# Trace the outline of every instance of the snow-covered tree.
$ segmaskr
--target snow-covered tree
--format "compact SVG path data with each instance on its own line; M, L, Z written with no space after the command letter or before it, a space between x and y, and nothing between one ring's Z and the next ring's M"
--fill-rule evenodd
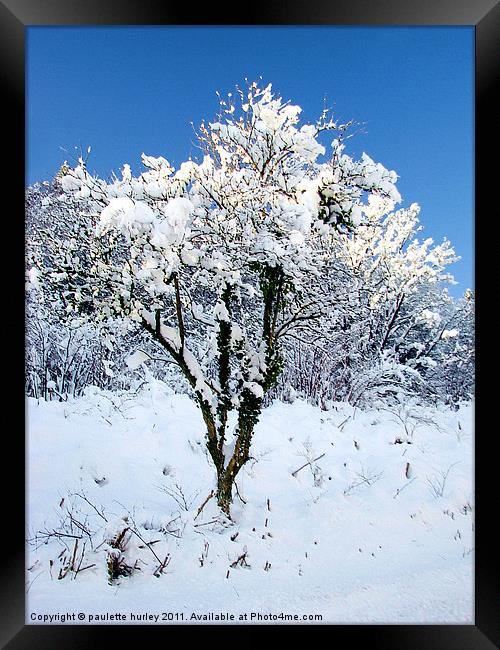
M377 387L377 374L380 375L381 395L386 394L392 384L403 385L407 381L418 390L418 376L408 370L421 368L409 362L411 356L422 356L425 345L414 350L415 333L420 330L424 343L431 342L434 336L428 328L422 330L423 314L434 313L441 308L444 301L443 284L454 280L446 268L457 259L448 239L436 246L431 238L420 239L419 206L415 204L395 211L393 202L372 196L364 211L364 221L350 237L342 236L335 242L336 252L333 265L344 272L349 281L341 285L348 290L339 295L333 321L335 338L344 339L345 358L344 373L351 376L355 382L345 397L350 401L357 401L363 395L364 400L371 389Z
M430 238L420 239L419 208L416 203L407 208L395 210L394 201L373 194L362 209L363 220L354 231L340 233L332 243L333 253L329 263L322 268L321 285L331 307L328 319L323 319L319 328L315 322L302 323L299 340L288 346L292 365L286 380L301 392L322 405L331 400L346 400L354 404L369 404L374 398L386 398L404 389L428 396L430 369L436 367L436 361L430 357L444 349L443 338L458 316L456 304L447 292L445 284L454 280L446 268L457 259L449 240L437 245Z
M45 295L37 288L36 271L31 271L31 288L26 301L26 366L25 381L27 394L38 398L66 400L68 395L81 396L87 386L92 385L105 389L115 390L129 384L129 377L118 370L127 369L121 355L106 346L92 323L65 322L64 313L58 296ZM34 255L38 260L48 260L55 244L63 246L74 234L74 223L78 222L81 205L69 206L58 182L54 180L50 182L37 183L25 190L26 267L29 272Z
M249 458L251 442L266 393L275 385L283 366L283 340L309 325L323 323L333 315L331 299L323 280L339 251L338 242L365 223L374 202L388 200L392 206L401 200L395 185L397 176L365 154L357 161L344 152L343 136L346 126L335 123L326 110L315 124L300 124L301 109L273 95L271 86L261 89L255 83L220 102L221 111L215 121L200 126L197 138L205 156L200 162L189 160L175 170L164 157L141 156L145 171L136 177L125 163L121 177L108 182L92 175L82 159L75 168L66 168L59 179L69 204L83 200L85 208L73 222L71 236L47 235L35 256L30 277L71 323L91 322L100 327L109 344L113 342L112 323L121 322L123 329L138 328L149 335L179 367L201 411L207 432L207 447L217 472L217 501L222 510L229 515L234 479ZM321 133L334 132L331 156L326 156ZM131 368L144 361L144 355L137 351L128 358ZM236 411L237 424L233 432L228 428L229 412ZM416 247L415 256L426 254Z
M446 291L422 293L419 307L413 320L413 328L408 332L404 346L401 344L401 356L406 364L418 370L423 379L423 395L435 402L439 401L449 405L456 405L461 401L466 401L474 397L475 365L475 293L468 288L460 300L453 300Z

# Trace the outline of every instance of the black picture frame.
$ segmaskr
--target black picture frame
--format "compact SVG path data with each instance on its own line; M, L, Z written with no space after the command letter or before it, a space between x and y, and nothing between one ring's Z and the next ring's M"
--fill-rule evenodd
M13 215L9 220L13 233L11 241L19 244L12 269L7 276L13 304L18 304L19 312L8 310L8 345L14 351L16 360L9 368L10 393L16 393L24 405L24 372L19 356L24 355L24 330L20 325L24 308L24 194L25 137L24 44L26 27L37 25L181 25L185 24L352 25L469 25L475 28L476 58L475 152L475 221L476 257L490 231L489 222L495 219L494 203L488 204L496 183L496 164L490 164L488 154L492 149L497 155L498 110L492 96L499 79L500 6L496 0L421 0L417 2L397 0L310 0L306 3L295 0L288 3L245 3L238 15L218 3L195 8L158 0L0 0L0 57L4 94L4 128L12 138L2 179L8 179ZM493 423L485 424L487 405L494 403L494 388L484 370L478 370L476 398L475 453L476 473L475 625L327 625L328 642L336 645L342 636L348 642L386 650L488 649L500 646L500 625L498 565L498 539L493 530L497 487L494 479L498 471L498 460L489 449L496 432ZM53 626L25 625L24 497L25 477L24 437L19 428L5 427L4 470L8 464L13 470L13 478L3 490L4 520L11 530L13 521L17 522L13 536L9 538L0 567L1 630L0 641L8 649L33 648L101 648L117 644L124 631L130 641L145 633L142 626ZM489 341L487 323L478 318L477 351L480 369L483 363L482 341ZM475 269L476 282L481 285L495 270L487 264L493 250ZM148 627L148 633L160 633L165 643L172 639L174 627ZM477 296L478 313L487 313L486 298L479 289ZM240 643L237 636L225 637L222 633L220 642ZM201 630L200 626L182 627L182 635ZM270 630L255 625L255 630L265 639ZM14 420L23 420L16 409Z

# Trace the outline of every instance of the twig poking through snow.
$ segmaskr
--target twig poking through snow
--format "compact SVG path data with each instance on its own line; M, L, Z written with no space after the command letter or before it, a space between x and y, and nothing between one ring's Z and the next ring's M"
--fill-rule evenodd
M213 489L208 495L201 505L198 509L196 514L194 518L195 521L197 518L201 513L203 509L208 502L214 495L215 493Z
M414 476L409 482L404 484L403 487L397 489L396 492L393 497L394 499L407 487L414 481L417 479Z
M294 477L295 477L297 473L309 465L310 465L320 459L326 455L326 452L316 458L309 461L299 468L290 474Z

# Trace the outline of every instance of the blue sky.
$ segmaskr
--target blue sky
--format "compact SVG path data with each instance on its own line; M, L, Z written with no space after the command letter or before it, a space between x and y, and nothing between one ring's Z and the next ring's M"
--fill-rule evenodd
M175 166L197 153L192 125L213 117L219 105L214 91L231 92L247 78L273 84L274 91L303 108L303 119L314 121L326 102L340 121L353 119L360 123L347 145L347 153L357 156L363 151L400 175L398 185L404 204L420 203L423 234L439 242L446 236L463 259L450 268L459 284L449 290L456 297L473 284L473 206L474 32L472 27L351 27L336 26L220 27L147 27L31 27L27 29L27 133L26 184L52 178L64 160L71 161L90 145L89 169L107 177L127 162L138 173L141 153L164 156Z

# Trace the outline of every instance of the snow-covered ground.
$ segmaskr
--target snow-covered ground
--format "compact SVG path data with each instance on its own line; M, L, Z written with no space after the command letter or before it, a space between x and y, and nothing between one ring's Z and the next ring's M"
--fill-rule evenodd
M214 485L214 470L205 453L203 421L195 405L184 395L172 394L162 382L151 382L137 394L118 395L90 389L83 398L62 403L28 400L28 482L27 623L204 623L208 622L259 623L305 623L473 623L473 406L465 405L458 411L413 408L363 411L339 403L324 412L300 400L292 404L274 403L262 415L254 437L252 458L237 478L240 497L234 496L233 523L224 521L211 498L197 517L197 513ZM137 567L133 574L108 583L107 565L112 537L128 526L120 543L124 563ZM164 571L156 571L168 556Z

